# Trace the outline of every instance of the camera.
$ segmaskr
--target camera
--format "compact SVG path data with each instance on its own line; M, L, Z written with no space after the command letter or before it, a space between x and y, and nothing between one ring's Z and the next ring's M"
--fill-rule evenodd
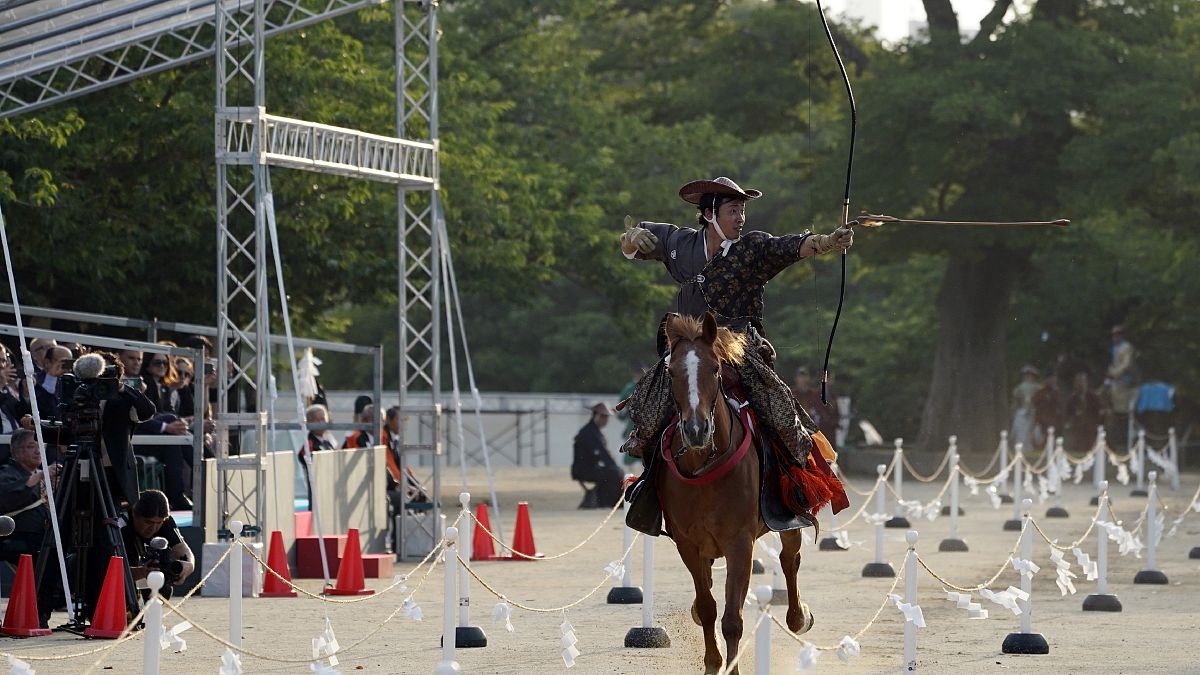
M156 536L150 540L149 545L145 551L143 564L148 568L160 571L164 576L164 589L169 589L179 578L183 570L182 562L178 561L167 547L167 541L164 537Z
M115 366L107 366L99 377L81 378L70 371L59 378L59 415L64 428L69 431L74 438L99 435L100 429L101 402L115 397L120 390Z

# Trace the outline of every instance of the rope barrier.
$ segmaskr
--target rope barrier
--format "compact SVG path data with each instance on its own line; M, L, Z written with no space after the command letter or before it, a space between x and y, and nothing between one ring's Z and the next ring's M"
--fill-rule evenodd
M998 444L991 458L985 468L972 474L976 476L985 474L996 464L1000 457L1001 453L1001 446ZM960 453L960 471L964 464Z
M559 607L551 608L538 608L525 605L512 600L503 595L485 580L479 576L467 561L458 556L459 561L467 572L487 590L497 598L508 604L527 611L538 613L548 613L561 612L576 606L587 600L601 588L605 586L614 575L610 573L606 574L603 580L582 597L575 601ZM620 561L629 555L637 541L642 535L638 532L632 539L630 545L622 554Z
M839 531L843 531L851 524L861 517L870 503L870 499L876 492L879 488L880 478L876 483L872 490L864 494L864 498L858 510L848 520L836 527L827 531L831 533Z
M1081 545L1090 535L1098 521L1100 514L1100 507L1098 503L1096 511L1083 535L1071 544L1063 546L1058 544L1051 540L1041 528L1036 519L1031 518L1036 532L1053 548L1063 551L1069 551ZM1107 496L1107 492L1100 496ZM1111 506L1108 511L1111 513Z
M895 578L883 601L867 624L854 635L853 639L857 641L861 639L875 623L886 606L891 603L890 595L894 593L899 583L903 578L903 574L899 574ZM772 615L773 622L783 629L784 633L800 644L806 644L808 641L795 634L776 617ZM812 645L819 651L836 651L841 645L827 646ZM906 552L905 556L901 563L901 570L907 561L912 550Z
M0 652L0 656L10 657L32 661L48 661L67 660L100 653L107 652L102 658L90 665L88 669L84 671L85 675L92 672L104 663L113 649L122 644L141 635L132 631L143 618L147 608L145 605L135 618L130 621L117 639L110 643L103 646L82 652L50 656L24 655L8 652ZM232 551L232 546L216 561L208 573L179 601L178 606L182 606L185 602L193 596L220 566Z
M973 587L965 587L954 584L935 572L923 559L918 553L917 561L925 571L940 583L947 587L963 593L973 593L988 587L993 583L1007 570L1019 547L1028 525L1024 523L1017 539L1000 568L994 575L984 582ZM1032 522L1033 518L1029 518L1026 522Z
M1019 460L1019 456L1014 456L1006 467L995 475L988 479L982 479L965 471L960 461L959 471L963 476L972 480L979 485L987 485L996 482L1003 476L1006 481L1009 474Z
M429 566L425 573L400 605L380 623L369 631L360 639L346 646L340 646L336 651L315 657L297 659L273 657L230 643L225 639L215 634L189 617L176 606L168 601L164 600L164 605L180 616L183 620L187 621L201 633L230 650L255 658L266 661L289 664L314 663L325 660L333 656L340 656L364 643L379 632L405 608L405 603L412 598L423 585L436 566L436 559L434 564Z
M576 551L585 545L600 532L622 505L622 501L618 501L599 525L583 540L571 548L561 553L550 556L531 556L517 551L505 544L487 527L478 521L473 513L466 512L470 519L490 537L495 543L516 556L529 560L551 560L564 557Z
M909 460L907 454L903 455L902 460L904 466L915 479L920 482L927 483L931 482L936 479L947 465L949 461L950 453L946 452L943 457L942 461L934 472L928 476L923 476L917 472L915 468Z
M837 466L837 475L843 486L845 487L858 496L867 497L871 496L873 494L873 490L869 491L862 491L853 486L845 475L840 466Z

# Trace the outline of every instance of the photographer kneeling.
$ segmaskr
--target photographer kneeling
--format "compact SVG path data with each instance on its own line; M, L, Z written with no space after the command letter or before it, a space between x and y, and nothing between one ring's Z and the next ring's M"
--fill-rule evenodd
M185 542L174 520L170 515L167 497L163 492L156 490L144 491L131 509L131 521L122 528L122 535L134 582L144 582L150 571L159 570L165 575L165 583L160 593L170 599L173 586L183 583L195 570L194 554ZM160 538L165 541L154 541Z

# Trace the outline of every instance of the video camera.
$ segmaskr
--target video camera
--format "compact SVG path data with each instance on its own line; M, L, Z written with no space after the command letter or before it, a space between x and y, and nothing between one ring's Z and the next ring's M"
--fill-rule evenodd
M164 537L156 536L151 539L148 546L145 550L143 563L146 567L160 571L164 576L164 593L174 585L182 573L183 569L182 562L178 561L172 552L167 548L168 542Z
M76 372L67 372L59 378L59 417L65 430L74 438L97 437L100 431L101 402L115 397L120 390L116 366L108 365L94 377L82 377Z

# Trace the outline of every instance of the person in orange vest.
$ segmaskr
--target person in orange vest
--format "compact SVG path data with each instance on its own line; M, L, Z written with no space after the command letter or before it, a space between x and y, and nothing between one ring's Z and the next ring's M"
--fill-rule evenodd
M354 421L358 423L369 424L374 420L374 409L371 397L365 395L361 395L356 398L354 406ZM341 448L368 448L374 446L374 434L370 431L361 429L350 432L345 438Z

